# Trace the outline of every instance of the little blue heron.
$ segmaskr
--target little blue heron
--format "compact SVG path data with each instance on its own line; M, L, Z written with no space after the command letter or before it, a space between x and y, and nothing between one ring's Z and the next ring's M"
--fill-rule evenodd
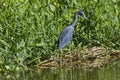
M74 19L71 25L70 25L63 30L60 35L58 41L59 41L58 44L58 49L61 50L65 45L69 43L72 38L73 34L74 26L75 26L77 21L78 15L81 15L84 19L88 20L88 19L85 15L83 11L78 11L74 13Z

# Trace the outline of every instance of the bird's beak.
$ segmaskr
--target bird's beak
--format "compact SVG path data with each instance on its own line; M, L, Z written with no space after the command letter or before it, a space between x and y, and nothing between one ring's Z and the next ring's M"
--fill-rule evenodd
M83 17L85 20L89 20L84 14Z

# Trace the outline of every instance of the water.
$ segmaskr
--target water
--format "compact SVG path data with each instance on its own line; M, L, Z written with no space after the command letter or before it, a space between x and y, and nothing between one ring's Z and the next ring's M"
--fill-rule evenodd
M27 71L23 71L14 73L10 72L3 75L0 74L0 80L120 80L120 66L115 66L113 67L107 67L96 69L89 69L73 68L64 68L60 69L56 68L58 69L53 68L51 69L52 68L48 69L36 69Z

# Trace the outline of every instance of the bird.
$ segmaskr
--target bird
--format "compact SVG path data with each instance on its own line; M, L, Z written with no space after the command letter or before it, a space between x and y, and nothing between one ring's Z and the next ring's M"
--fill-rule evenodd
M74 13L74 18L72 24L68 26L61 32L59 37L58 40L58 49L60 50L69 43L70 43L71 40L73 36L74 26L75 26L78 19L78 15L82 16L84 19L88 20L88 18L87 18L82 10L78 11Z

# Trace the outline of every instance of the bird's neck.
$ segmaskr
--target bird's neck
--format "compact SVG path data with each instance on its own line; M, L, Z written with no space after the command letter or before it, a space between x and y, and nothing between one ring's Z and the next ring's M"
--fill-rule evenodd
M70 24L74 27L76 24L78 16L78 13L75 13L74 15L74 19L72 24Z

